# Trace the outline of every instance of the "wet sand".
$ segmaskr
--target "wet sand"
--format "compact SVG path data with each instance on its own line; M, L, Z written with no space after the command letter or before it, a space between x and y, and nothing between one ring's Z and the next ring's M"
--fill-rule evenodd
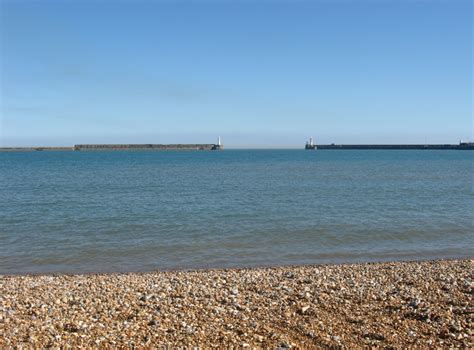
M429 348L438 347L473 348L474 296L474 260L445 260L439 261L381 263L240 269L185 271L121 274L34 276L0 276L0 348L21 347L148 348L161 346L240 347L320 348L405 347Z

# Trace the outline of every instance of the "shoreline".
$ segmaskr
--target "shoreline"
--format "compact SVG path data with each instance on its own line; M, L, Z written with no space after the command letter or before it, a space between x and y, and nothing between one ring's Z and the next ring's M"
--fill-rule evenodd
M178 270L147 272L33 275L0 275L0 347L26 346L39 347L119 347L188 346L219 347L231 345L242 347L284 347L315 348L338 347L448 347L473 348L473 331L474 259L464 259L353 263L295 266Z
M0 279L6 277L52 277L67 276L71 277L78 276L96 276L119 275L138 275L158 273L186 273L215 272L238 271L245 270L247 271L280 268L288 269L333 266L373 265L381 264L414 263L426 263L443 261L447 262L454 261L474 261L474 256L462 256L436 257L424 257L417 259L411 258L407 258L379 260L331 261L318 263L296 264L270 264L252 265L233 265L230 267L220 267L216 266L189 268L187 267L161 268L137 270L112 270L82 271L72 272L64 271L38 272L0 273Z

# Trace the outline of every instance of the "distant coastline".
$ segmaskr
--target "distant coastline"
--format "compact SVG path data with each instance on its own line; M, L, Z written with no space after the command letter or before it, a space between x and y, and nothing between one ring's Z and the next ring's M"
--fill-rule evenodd
M60 147L43 146L31 147L0 147L0 152L11 152L18 151L22 152L37 151L129 151L138 150L161 151L190 150L222 150L223 146L219 144L78 144L73 146L67 147L62 146ZM458 144L331 144L315 145L313 149L324 150L474 150L474 142L461 142Z
M214 144L79 144L69 147L0 147L0 151L6 152L11 151L20 151L24 152L35 151L104 151L127 150L145 150L156 151L179 150L219 150L223 148L222 145Z

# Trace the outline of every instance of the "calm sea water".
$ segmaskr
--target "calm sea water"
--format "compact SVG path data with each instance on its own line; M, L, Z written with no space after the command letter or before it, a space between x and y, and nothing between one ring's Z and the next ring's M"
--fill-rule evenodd
M252 266L463 257L472 257L474 249L474 194L473 169L474 151L382 151L226 150L221 152L50 152L0 153L0 270L2 274L68 272L144 271L158 269Z

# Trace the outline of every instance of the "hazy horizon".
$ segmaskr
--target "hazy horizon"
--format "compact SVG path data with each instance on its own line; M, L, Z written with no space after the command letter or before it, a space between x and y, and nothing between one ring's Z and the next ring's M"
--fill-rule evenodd
M227 148L301 148L311 135L318 144L393 143L421 144L428 143L453 143L473 139L472 96L472 3L468 1L437 2L303 1L294 3L277 1L259 2L169 2L163 1L117 2L5 1L0 2L1 73L0 78L0 146L68 146L80 143L214 143L219 135Z
M133 138L127 137L113 137L107 136L100 138L73 138L78 141L71 142L65 141L61 142L35 141L28 143L14 143L0 144L0 147L71 147L77 144L180 144L213 144L217 143L217 137L206 137L198 135L183 135L183 138L176 135L166 135L154 137L142 136ZM251 141L258 136L251 135L250 137L244 135L233 135L226 137L221 136L221 141L225 149L303 149L304 145L311 135L307 137L302 136L301 138L292 137L293 142L289 141L287 136L281 135L282 139L278 139L277 135L262 137L261 143ZM350 138L348 142L340 141L335 139L331 142L330 138L318 139L314 137L315 143L320 145L333 144L458 144L460 141L465 142L472 142L472 139L463 139L443 141L430 140L429 138L418 140L401 142L396 139L390 138L383 140L380 143L377 138ZM445 140L441 138L438 140Z

